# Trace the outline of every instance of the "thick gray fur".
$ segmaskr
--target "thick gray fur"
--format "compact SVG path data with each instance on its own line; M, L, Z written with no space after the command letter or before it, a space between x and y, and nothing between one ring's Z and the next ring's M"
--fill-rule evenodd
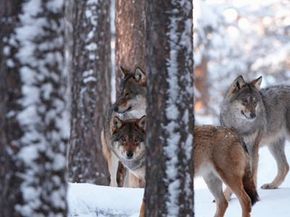
M278 167L278 174L271 183L265 184L261 188L268 189L278 188L284 180L289 170L289 166L285 154L285 140L290 138L290 86L283 85L273 86L262 89L259 88L261 77L250 82L245 82L242 76L240 76L232 83L225 96L221 106L220 120L222 125L228 127L233 128L243 137L252 160L252 168L256 180L256 177L258 162L258 150L254 148L256 144L260 147L266 144L275 159ZM257 99L256 106L253 102L253 98ZM251 108L248 115L247 117L247 108ZM248 100L245 105L244 101L246 98Z

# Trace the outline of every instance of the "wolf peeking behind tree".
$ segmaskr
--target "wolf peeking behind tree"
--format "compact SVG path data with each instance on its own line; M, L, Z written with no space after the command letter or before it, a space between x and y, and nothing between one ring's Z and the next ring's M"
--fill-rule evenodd
M104 127L101 134L102 148L103 154L108 164L109 171L110 175L110 186L118 186L117 179L121 177L125 179L122 184L119 183L120 186L135 187L143 187L144 183L141 179L137 179L130 171L127 175L121 174L123 175L117 176L120 159L116 154L113 146L112 145L112 135L115 125L114 125L118 117L120 121L124 120L140 118L145 115L146 109L146 74L138 67L136 67L135 71L131 72L121 67L121 71L123 74L123 78L121 82L120 89L120 93L116 101L110 108L107 113L104 124Z

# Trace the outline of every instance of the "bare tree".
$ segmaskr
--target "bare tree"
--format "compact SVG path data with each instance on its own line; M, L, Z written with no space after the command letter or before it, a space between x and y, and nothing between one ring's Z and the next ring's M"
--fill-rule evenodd
M146 206L146 216L150 217L171 216L186 216L190 217L194 216L193 207L193 127L194 123L193 108L193 47L192 43L193 39L192 26L192 2L175 0L163 1L147 0L146 5L146 55L148 79L147 132L146 145L147 143L146 184L145 196Z
M110 102L110 96L111 92L110 83L110 44L111 40L110 31L110 1L105 0L101 1L94 1L87 0L83 1L76 1L73 10L73 19L72 23L73 29L72 69L71 86L72 93L71 124L71 130L69 154L69 177L72 182L89 182L104 185L109 184L109 178L107 166L102 153L100 138L100 134L103 126L103 118Z
M62 2L50 1L6 1L0 0L1 7L0 11L1 27L0 34L1 38L0 47L0 93L2 98L0 102L0 122L1 126L0 141L0 159L1 163L0 176L0 215L4 217L59 216L67 216L65 166L66 139L67 133L64 128L67 124L65 116L65 103L64 96L65 90L63 69L64 57L63 6Z

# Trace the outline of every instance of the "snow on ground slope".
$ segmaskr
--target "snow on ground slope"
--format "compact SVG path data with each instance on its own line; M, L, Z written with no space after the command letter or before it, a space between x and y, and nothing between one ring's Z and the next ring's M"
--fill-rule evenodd
M68 201L70 209L69 217L138 217L138 213L142 199L143 193L143 189L118 188L99 186L88 184L70 184L69 186ZM286 179L279 189L273 190L265 190L259 189L259 193L261 200L253 206L252 217L289 217L290 213L290 172ZM195 216L200 217L213 217L215 210L215 204L212 203L213 197L208 190L202 179L198 178L195 181ZM260 186L265 183L271 181L276 174L276 167L275 162L266 147L260 150L260 155L258 181L258 185ZM229 204L225 217L241 216L241 209L238 200L234 197ZM289 163L290 161L290 144L288 143L286 147L286 153Z

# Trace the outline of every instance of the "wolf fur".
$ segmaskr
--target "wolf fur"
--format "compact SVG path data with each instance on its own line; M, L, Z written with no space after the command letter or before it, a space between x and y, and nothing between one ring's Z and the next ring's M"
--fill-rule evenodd
M194 130L194 139L195 143L194 150L194 163L193 165L195 177L202 176L212 194L214 195L216 203L216 210L215 217L223 217L227 209L228 203L223 193L222 184L224 183L230 187L236 195L242 207L242 217L250 217L251 209L251 205L258 201L259 197L255 187L250 165L249 157L244 143L242 139L234 130L220 126L196 126ZM145 216L145 200L143 200L140 212L141 217Z
M145 136L146 138L145 129L145 115L139 119L121 120L116 116L113 121L112 140L112 150L114 153L126 168L137 177L145 183Z
M138 66L133 74L132 73L122 68L122 70L124 77L121 82L121 91L114 105L113 106L114 110L122 119L139 118L146 114L146 95L147 91L146 82L146 75Z
M101 137L103 154L108 164L109 171L110 175L110 186L118 186L117 179L117 173L119 165L119 159L114 152L112 148L112 138L113 120L116 116L122 120L132 119L139 118L145 115L146 109L146 75L141 69L137 67L135 71L131 72L123 68L121 70L124 76L121 82L121 90L116 102L110 108L107 112L104 124L104 127L101 133ZM131 187L144 187L143 181L139 179L130 172L123 178L122 176L120 179L124 179L124 186Z
M285 154L285 141L290 136L290 86L283 85L273 86L262 89L260 87L262 80L262 76L250 82L246 82L242 76L238 76L227 91L221 106L220 120L222 125L227 127L234 128L243 138L246 144L250 154L255 183L257 183L258 151L259 146L266 145L276 161L278 172L276 176L272 182L262 185L262 189L271 189L278 188L284 180L289 170L289 166Z

